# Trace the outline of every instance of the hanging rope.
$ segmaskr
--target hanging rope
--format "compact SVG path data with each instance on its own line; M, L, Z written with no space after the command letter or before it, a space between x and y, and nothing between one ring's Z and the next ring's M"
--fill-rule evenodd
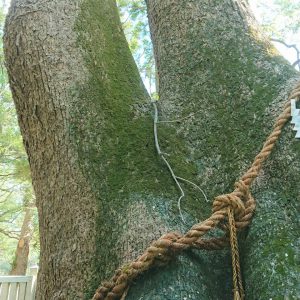
M234 300L239 300L244 299L244 292L241 273L240 264L238 245L237 235L236 231L236 227L234 218L234 214L231 208L232 207L228 207L228 219L230 235L230 241L232 257L233 282Z
M238 182L235 185L234 191L228 194L220 195L214 199L213 204L212 214L209 218L202 222L194 225L186 234L182 235L179 233L171 232L164 235L150 245L141 256L129 264L117 270L112 278L108 282L103 282L94 295L93 300L113 300L120 299L128 290L130 283L141 274L155 266L161 266L166 264L171 260L174 255L179 255L182 251L193 248L197 249L216 250L221 249L227 246L229 241L232 249L232 260L233 274L234 300L242 300L244 296L239 258L237 236L236 232L246 227L251 221L255 208L255 201L250 192L250 186L257 176L262 167L264 161L268 158L278 139L284 126L291 116L291 99L295 99L299 102L300 94L300 81L292 91L285 106L283 111L276 121L272 133L269 135L260 152L255 158L251 166ZM216 238L202 239L205 234L218 226L226 232L223 237ZM229 227L229 238L225 223L228 219Z

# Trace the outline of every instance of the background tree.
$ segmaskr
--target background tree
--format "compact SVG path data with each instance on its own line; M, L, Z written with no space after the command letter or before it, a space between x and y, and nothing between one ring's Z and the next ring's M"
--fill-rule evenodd
M41 238L41 267L39 272L37 299L80 299L91 297L99 282L111 275L116 267L133 259L161 234L171 230L185 231L194 223L207 217L211 207L202 195L188 185L184 186L187 195L182 202L183 223L177 207L178 191L166 167L156 154L152 134L153 121L150 115L149 98L145 91L125 40L114 1L86 0L42 1L14 0L6 24L5 51L11 86L26 150L28 154L39 213ZM299 78L299 74L283 60L259 31L244 1L163 1L149 0L147 3L159 79L160 111L161 120L182 119L180 123L161 123L159 130L161 146L177 174L200 185L210 199L221 193L231 191L233 184L248 167L271 128L271 124L283 104L283 100ZM297 296L295 223L299 192L296 184L299 180L299 144L294 143L292 130L285 129L284 135L253 188L254 194L259 201L256 216L247 234L243 238L242 260L248 299ZM222 299L230 297L231 290L229 253L225 250L217 253L189 252L175 260L167 267L149 272L128 291L127 299Z
M148 22L147 17L146 4L144 0L136 0L132 1L124 0L119 0L117 2L121 19L122 27L128 42L129 46L139 70L139 72L147 89L152 97L157 98L156 92L157 78L155 70L155 63L153 55L153 51Z
M31 180L28 162L24 149L17 121L16 113L9 88L8 80L4 64L2 40L0 41L0 62L1 66L0 79L0 165L1 169L0 174L0 273L11 273L17 275L24 275L27 267L27 263L29 250L29 242L32 235L33 221L35 209L32 207L33 197L31 185ZM4 18L3 7L0 8L0 29L1 37L3 32ZM32 259L36 261L37 257L36 251L33 251ZM23 246L21 251L17 244Z
M270 37L277 47L281 46L282 51L289 52L290 60L294 67L300 70L300 52L299 48L300 42L299 38L300 24L299 9L300 11L300 1L298 0L291 1L287 0L275 0L271 1L253 0L250 2L258 17L263 29Z
M26 275L26 271L28 266L29 253L30 249L30 244L33 234L34 227L33 221L35 209L34 201L33 203L32 199L33 199L31 187L26 189L28 190L24 192L23 206L24 211L24 215L21 230L18 239L18 243L16 248L15 255L11 270L9 275Z

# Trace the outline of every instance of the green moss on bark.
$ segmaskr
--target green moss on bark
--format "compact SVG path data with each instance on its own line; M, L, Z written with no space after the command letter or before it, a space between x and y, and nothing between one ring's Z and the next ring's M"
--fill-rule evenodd
M207 19L202 27L193 23L185 36L166 38L162 36L156 38L164 40L164 46L174 51L159 58L160 82L163 117L170 120L195 112L194 116L176 125L159 124L159 134L162 150L170 154L169 160L176 174L201 184L210 200L219 194L231 191L234 183L249 166L270 130L274 114L267 109L288 80L295 77L295 72L267 49L265 43L256 39L237 22L212 17ZM87 293L88 297L103 278L109 277L122 261L118 252L125 250L116 242L127 229L124 213L133 202L145 201L148 213L153 214L152 207L156 207L156 211L163 223L168 225L168 229L187 229L181 223L176 205L178 193L166 167L156 154L152 130L151 105L147 106L148 97L140 80L137 70L127 46L113 1L105 1L85 0L82 5L76 26L78 34L78 45L82 50L90 78L74 90L80 101L74 104L71 127L81 162L81 167L98 199L98 240L96 255L94 283ZM197 299L196 291L207 291L206 299L221 299L230 284L228 273L224 269L229 259L227 254L214 253L209 256L202 254L193 258L200 266L208 266L218 259L218 263L210 277L226 286L217 290L203 279L203 270L187 269L188 262L191 258L183 258L151 280L158 270L149 274L142 280L148 299L166 299L169 289L152 290L159 282L168 283L175 281L177 276L199 278L204 282L200 290L192 288L196 280L186 286L180 282L181 289L179 295L171 294L172 299L193 292L192 298ZM188 196L181 202L190 224L209 215L211 208L191 187L185 186ZM265 254L283 235L274 229L273 242L261 248ZM135 299L141 290L138 285L129 296ZM267 225L258 218L254 220L259 228ZM252 259L243 258L244 263L247 267ZM277 190L278 180L274 180L273 190ZM246 280L251 277L246 271ZM166 211L165 203L170 203Z
M264 141L272 129L273 123L299 74L281 58L258 32L256 26L239 1L198 1L182 2L175 6L169 1L162 2L154 0L148 0L148 6L160 81L160 97L167 119L176 114L176 119L195 111L195 116L182 122L178 130L184 133L184 141L189 147L191 155L190 160L197 164L199 185L207 192L209 200L219 194L232 191L234 182L246 171L261 148ZM274 211L269 217L275 223L273 228L269 228L268 220L263 217L264 211L259 204L242 252L247 298L254 299L265 299L286 293L294 296L297 288L294 281L295 265L286 261L281 266L284 270L285 277L275 272L272 284L261 295L259 286L268 287L268 282L269 264L273 246L279 260L284 256L284 249L295 250L286 241L295 241L294 234L288 235L285 228L279 229L281 222L276 223L276 218L280 216L283 203L287 212L294 209L299 198L299 166L297 158L300 154L299 148L293 142L293 133L286 127L282 137L253 187L254 195L260 201L266 201ZM295 224L296 220L295 215L291 214L289 224ZM290 283L276 288L279 281ZM252 226L261 228L261 232L257 231L252 232ZM284 235L288 236L284 243L280 241ZM270 193L275 193L279 197L270 197ZM257 254L255 249L260 249Z
M112 275L113 271L121 265L120 252L127 250L120 249L116 242L126 229L123 216L128 206L137 201L146 201L149 209L159 201L170 201L168 217L164 216L166 222L171 215L178 220L172 225L177 228L180 221L177 207L178 191L167 169L155 151L153 131L152 106L140 78L121 28L116 8L113 1L102 1L101 7L96 0L83 1L75 29L78 33L78 45L82 50L85 61L85 65L90 75L89 80L80 84L73 91L77 96L78 102L73 104L71 130L81 163L81 168L98 199L98 243L96 247L95 280L91 285L91 290L86 292L88 298L101 281ZM175 155L169 159L181 176L192 177L196 171L194 164L181 159L183 153L187 153L187 147L183 144L173 128L169 127L161 127L159 132L162 148L167 151L176 148ZM161 205L157 205L157 214L162 216L165 212Z

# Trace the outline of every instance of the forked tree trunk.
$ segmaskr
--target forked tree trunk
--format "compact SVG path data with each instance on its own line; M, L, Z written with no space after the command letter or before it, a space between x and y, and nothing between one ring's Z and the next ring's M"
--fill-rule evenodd
M40 221L41 255L37 299L83 299L91 297L100 281L111 276L115 268L142 253L152 240L171 230L185 231L195 222L209 216L211 207L192 187L184 186L189 195L182 201L182 211L187 224L182 223L177 206L178 191L166 167L156 154L152 132L151 106L124 38L115 4L113 0L14 0L6 22L5 53L12 91L31 168ZM230 191L234 182L249 165L271 128L271 123L296 79L299 75L281 59L261 37L249 21L247 12L240 1L226 0L210 1L148 0L151 28L159 74L162 117L166 119L175 119L194 113L192 117L185 119L178 125L161 123L159 133L162 150L170 154L169 159L177 174L199 184L210 199L218 194ZM291 129L287 128L272 158L265 167L254 189L259 204L256 216L245 240L242 251L243 267L248 299L262 299L285 295L296 295L295 233L291 227L295 225L299 175L299 145L293 141ZM226 299L231 295L230 258L227 251L215 252L185 253L165 268L151 271L135 282L126 299Z

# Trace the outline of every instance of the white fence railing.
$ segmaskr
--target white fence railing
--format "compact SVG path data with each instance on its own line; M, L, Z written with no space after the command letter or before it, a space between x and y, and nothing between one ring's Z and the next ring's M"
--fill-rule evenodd
M0 300L33 300L35 296L35 283L33 280L33 276L0 276Z

